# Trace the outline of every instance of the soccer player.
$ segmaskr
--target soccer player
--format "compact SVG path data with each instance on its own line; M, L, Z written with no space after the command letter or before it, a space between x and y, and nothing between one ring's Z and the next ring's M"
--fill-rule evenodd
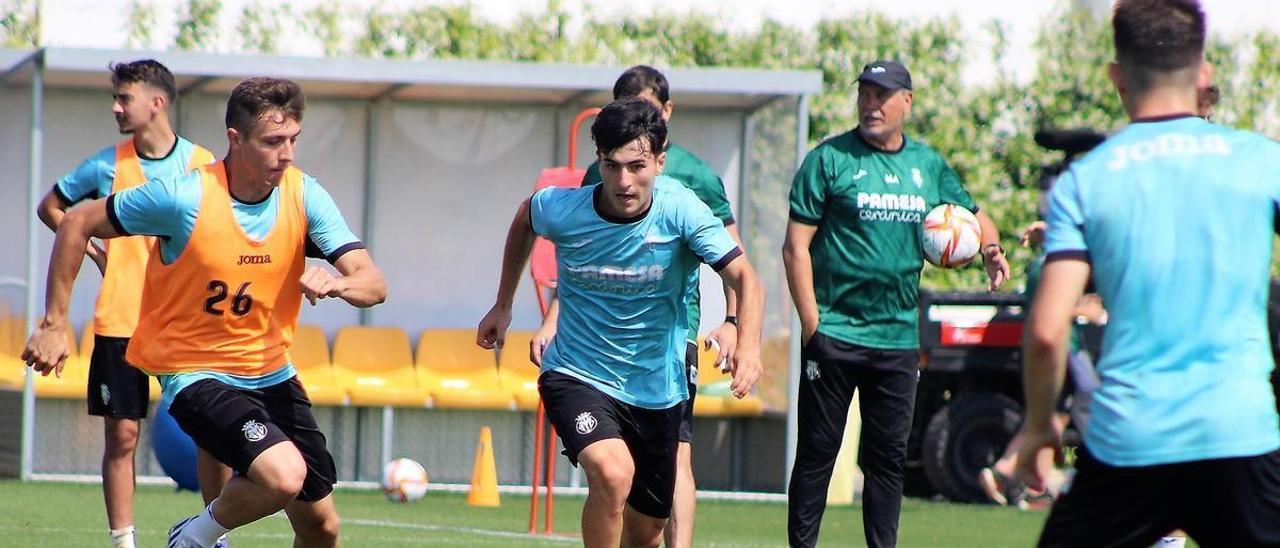
M659 175L665 159L666 125L657 107L642 99L628 97L605 106L591 126L604 182L576 189L546 188L521 204L511 226L504 251L503 270L495 305L478 326L477 343L486 349L501 345L510 321L512 300L536 233L557 244L559 298L563 300L557 333L541 356L540 395L573 464L583 466L589 489L581 520L584 546L658 546L672 506L679 432L688 388L684 357L689 323L686 300L694 272L702 262L711 265L739 295L738 348L730 362L735 396L744 397L762 374L759 354L763 293L753 269L722 223L693 192L675 180Z
M95 339L90 364L87 394L89 415L104 417L104 451L102 463L103 490L110 535L114 548L135 547L133 518L134 464L141 419L146 417L150 402L148 375L130 365L125 358L126 349L137 325L145 266L152 239L138 236L115 239L104 249L90 242L85 251L103 274L93 322ZM130 137L89 157L62 178L41 201L36 212L49 228L56 231L68 208L84 199L95 199L157 179L174 178L214 160L211 152L174 133L167 112L176 99L176 85L172 73L161 63L148 59L111 65L113 92L112 110L120 132ZM202 453L200 463L201 486L220 489L229 471Z
M698 273L695 269L686 299L688 326L685 362L687 370L689 398L686 402L681 422L677 455L677 475L672 513L664 531L665 545L671 548L687 548L692 545L696 498L696 489L691 462L693 407L697 389L698 355L697 341L701 316ZM741 240L722 180L706 163L685 148L668 141L664 149L665 157L662 174L679 182L691 190L722 222L735 242L741 246ZM665 122L669 124L674 108L667 79L660 71L645 65L637 65L627 70L616 80L613 90L614 100L637 96L659 109ZM722 363L731 358L736 348L737 298L730 285L724 283L726 319L707 336L708 348L714 340L720 350L718 358ZM559 303L555 298L541 327L531 343L531 359L539 366L542 350L554 336L557 322ZM600 164L597 160L590 165L581 185L585 186L602 182Z
M1039 541L1040 546L1147 546L1177 527L1203 546L1280 546L1280 424L1268 378L1272 368L1265 311L1280 188L1280 174L1273 168L1280 146L1259 135L1214 125L1197 116L1197 89L1209 85L1213 70L1204 59L1205 17L1196 0L1118 0L1112 18L1116 58L1108 73L1132 122L1066 171L1050 190L1045 264L1025 345L1026 420L1019 472L1031 487L1040 487L1062 442L1050 426L1053 403L1061 389L1072 310L1090 275L1110 314L1099 364L1100 386L1095 390L1073 481L1052 509Z
M257 77L241 83L231 92L226 111L228 157L178 178L155 180L70 211L59 228L51 262L45 316L28 343L22 358L43 375L62 367L67 353L66 303L88 238L144 234L159 237L147 264L141 318L126 357L139 368L160 377L165 401L177 422L200 446L236 471L217 498L202 513L174 524L169 536L170 548L211 547L226 532L284 509L294 529L296 546L336 546L339 522L331 494L335 467L288 354L303 295L313 304L320 298L338 298L364 308L385 300L385 281L362 244L352 234L328 193L312 178L291 165L305 105L302 89L292 81ZM317 267L304 269L308 252L327 258L342 275Z
M826 140L808 154L794 178L790 196L790 216L783 251L789 286L801 323L803 373L799 385L798 413L799 436L789 489L788 537L792 546L812 547L816 544L834 463L840 447L854 390L860 388L864 534L869 547L893 546L896 542L906 455L918 377L918 288L923 259L918 226L931 207L947 202L975 211L982 228L982 258L993 290L1008 277L1008 267L993 220L979 210L954 171L935 150L904 135L902 126L913 104L912 81L906 66L892 61L874 61L860 73L857 101L860 123L855 129Z

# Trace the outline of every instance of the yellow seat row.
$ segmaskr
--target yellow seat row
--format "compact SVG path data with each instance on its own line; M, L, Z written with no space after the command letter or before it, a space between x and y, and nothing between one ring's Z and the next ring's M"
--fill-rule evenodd
M319 327L303 325L295 333L291 358L310 397L314 403L332 405L432 407L455 409L535 409L537 402L537 368L528 361L527 350L530 333L513 331L505 344L511 351L496 354L474 345L474 331L469 329L428 329L421 334L415 360L407 333L395 327L348 327L340 329L335 338L331 360L326 338Z
M400 328L356 326L339 329L331 352L324 330L314 325L302 325L297 328L290 354L299 376L313 403L325 405L432 407L453 409L534 410L538 404L537 379L539 371L527 358L532 332L515 331L508 333L504 352L496 353L476 347L472 329L427 329L420 336L415 360L408 335ZM739 400L727 392L730 378L715 365L715 352L699 346L699 391L694 410L696 416L757 416L763 412L763 402L755 394ZM70 354L61 376L36 377L37 397L75 399L86 397L89 361L94 343L92 323L85 326L78 346L71 333ZM0 318L0 389L21 389L25 367L19 358L25 335L23 319L11 316ZM152 377L152 396L159 396L159 386Z

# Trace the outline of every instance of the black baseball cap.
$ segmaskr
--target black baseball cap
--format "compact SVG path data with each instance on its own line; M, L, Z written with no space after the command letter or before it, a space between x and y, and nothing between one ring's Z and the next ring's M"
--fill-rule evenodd
M886 60L878 60L864 66L857 82L862 82L874 84L889 90L905 89L912 90L912 83L910 74L906 67L899 62Z

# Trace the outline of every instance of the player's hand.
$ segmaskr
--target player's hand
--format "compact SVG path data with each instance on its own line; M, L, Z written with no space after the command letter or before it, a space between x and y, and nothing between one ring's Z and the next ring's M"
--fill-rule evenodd
M86 246L86 255L93 261L100 271L101 274L105 274L107 259L106 250L90 240Z
M739 400L749 394L751 389L761 377L763 373L762 365L758 349L746 349L738 348L730 362L733 380L729 388Z
M545 322L534 335L530 342L530 359L533 364L539 367L542 365L542 356L543 352L550 343L556 334L557 328L555 322Z
M1046 480L1055 467L1055 463L1063 462L1063 452L1061 434L1051 429L1044 431L1029 428L1024 424L1022 431L1023 442L1019 450L1017 462L1017 476L1031 490L1043 492L1046 487Z
M503 346L505 335L511 320L511 310L495 305L482 319L477 329L476 345L486 349L494 349Z
M723 372L727 372L737 349L737 326L728 322L724 322L709 334L704 343L705 349L710 349L714 346L718 347L716 362L717 367Z
M1024 230L1020 238L1021 245L1026 246L1038 246L1043 242L1047 224L1045 221L1035 221L1028 225Z
M816 324L810 327L802 325L801 328L801 346L805 347L816 333L818 329L818 325Z
M65 321L59 322L44 321L35 330L28 341L24 350L21 355L21 359L36 372L46 376L53 372L57 377L61 377L62 370L69 355L68 348L68 328Z
M347 288L345 278L335 276L326 269L319 267L309 267L300 278L303 293L313 307L319 299L341 297Z
M1010 273L1009 265L1003 252L998 246L992 245L985 246L982 252L984 265L989 279L989 289L993 291L997 290L1005 281L1009 279Z

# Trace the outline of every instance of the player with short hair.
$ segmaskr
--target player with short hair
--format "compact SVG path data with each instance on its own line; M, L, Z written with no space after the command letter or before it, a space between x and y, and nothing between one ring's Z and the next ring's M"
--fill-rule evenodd
M1039 541L1040 546L1147 546L1175 528L1183 529L1202 546L1280 546L1280 422L1268 377L1272 369L1265 310L1280 191L1280 175L1272 165L1280 146L1265 137L1212 124L1197 115L1197 90L1209 86L1213 69L1204 59L1206 22L1196 0L1118 0L1112 18L1116 57L1108 73L1132 122L1061 174L1050 193L1045 246L1047 256L1025 343L1026 418L1018 470L1031 487L1040 487L1062 442L1049 421L1062 384L1073 309L1090 276L1110 315L1097 368L1102 381L1092 396L1089 422L1076 457L1076 475L1052 510Z
M126 357L139 368L159 377L172 415L197 444L236 471L216 500L197 516L179 521L169 532L170 548L209 547L228 531L284 509L293 527L297 546L336 546L339 522L331 493L337 471L288 354L302 299L340 298L362 308L385 300L386 283L361 242L353 235L328 193L314 179L292 166L306 98L293 81L256 77L241 82L230 94L226 114L228 157L178 178L155 180L73 210L64 218L54 246L44 318L28 342L22 359L44 375L61 368L67 356L66 303L88 238L144 234L158 237L147 265L141 319ZM337 277L320 267L304 268L306 255L325 257L342 274Z
M105 437L102 465L103 488L110 535L114 548L135 547L133 518L134 464L141 419L146 418L150 402L148 375L130 365L124 354L137 325L145 266L152 239L139 236L111 240L104 249L90 241L85 251L104 275L95 307L93 351L90 360L87 390L88 414L103 417ZM38 217L55 232L70 207L86 199L95 199L157 179L175 178L199 166L213 162L213 153L174 133L167 114L176 97L175 77L162 63L149 59L111 65L112 109L120 133L130 137L91 156L59 180L37 207ZM220 489L229 471L202 453L199 463L202 488Z
M665 544L670 548L686 548L692 545L696 500L696 488L691 459L693 436L693 408L697 393L698 355L697 341L701 316L699 274L695 269L686 296L688 327L685 355L689 395L681 421L677 458L677 476L671 516L664 531ZM665 158L661 174L679 182L691 190L723 223L735 242L741 246L741 240L722 180L707 164L691 152L668 139L664 148ZM675 105L670 96L669 83L663 73L648 65L638 65L630 68L618 77L613 88L614 100L636 97L646 100L659 109L665 122L669 124ZM707 335L706 344L709 348L713 343L719 347L719 361L726 364L736 349L737 296L727 282L723 284L726 309L726 319ZM531 359L539 366L542 350L555 335L559 304L559 298L554 297L542 325L531 342ZM601 183L600 164L598 160L589 165L582 186Z
M673 504L679 431L688 388L684 356L688 327L686 300L693 273L702 263L711 265L739 294L738 350L730 362L735 396L744 397L761 375L759 348L764 294L752 267L712 210L680 182L658 175L665 159L666 124L657 108L641 98L627 98L606 105L591 126L604 182L576 189L545 188L521 204L508 234L497 301L478 326L477 343L486 348L500 347L511 318L512 300L536 233L557 245L558 291L563 303L556 335L541 356L540 395L571 461L584 469L589 489L582 517L583 543L587 546L658 546Z

